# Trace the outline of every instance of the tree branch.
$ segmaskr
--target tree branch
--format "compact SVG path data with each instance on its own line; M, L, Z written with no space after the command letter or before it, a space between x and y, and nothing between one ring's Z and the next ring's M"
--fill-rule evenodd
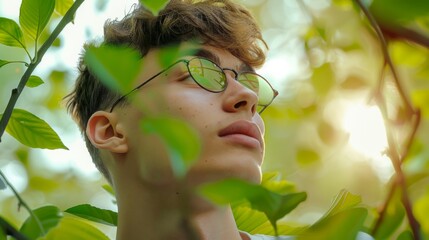
M22 206L28 211L30 215L34 220L37 224L40 230L44 235L45 233L45 231L39 219L34 213L28 205L21 197L18 192L17 192L13 186L8 180L1 170L0 171L0 177L3 178L3 179L6 184L12 191L17 198L18 200L18 206Z
M407 217L415 239L420 240L421 239L420 230L420 226L414 215L413 215L411 203L408 196L405 175L402 170L401 164L408 154L408 152L418 128L420 121L420 110L414 110L410 100L407 97L403 89L395 68L388 51L387 44L383 33L378 23L369 11L360 0L355 0L355 1L363 12L375 31L380 42L385 63L384 63L382 72L383 70L384 72L386 64L392 72L395 84L403 102L406 106L406 112L412 121L414 116L416 117L413 125L413 129L408 139L407 138L406 148L403 153L397 151L392 132L387 129L387 135L389 149L388 153L395 170L397 182L393 187L397 185L402 188L402 194L401 199L406 211ZM381 87L377 88L376 96L384 116L387 120L387 110L384 106L384 102L381 98ZM387 207L380 212L380 216L384 216ZM385 204L386 206L390 200L391 194L389 194ZM378 228L377 224L381 224L381 222L377 222L376 227ZM383 82L383 79L379 80Z
M84 0L76 0L61 20L47 40L44 43L37 52L34 61L31 62L28 67L21 79L18 85L18 87L12 90L10 99L0 121L0 142L13 111L17 101L25 86L29 78L36 67L41 61L43 57L46 52L51 46L54 41L58 36L67 24L73 21L75 13Z
M0 228L2 228L6 234L6 235L11 236L17 240L29 240L29 238L21 233L16 229L8 222L0 216Z
M397 25L390 25L382 23L381 22L380 27L380 28L383 33L390 38L395 39L400 39L412 42L420 45L424 47L429 48L429 37L415 30L401 26Z

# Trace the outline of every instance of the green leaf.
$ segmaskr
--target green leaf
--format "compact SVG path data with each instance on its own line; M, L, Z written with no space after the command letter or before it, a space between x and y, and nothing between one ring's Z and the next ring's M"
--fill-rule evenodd
M7 126L6 127L6 131L12 136L24 145L35 148L57 149L61 148L64 149L68 149L62 142L57 133L43 120L34 115L33 114L22 109L14 109L11 117Z
M429 1L425 0L413 0L412 2L400 0L373 0L370 9L376 18L388 23L407 23L411 21L415 20L420 17L424 17L428 15L429 9Z
M429 220L428 216L429 210L429 188L425 186L426 190L419 198L415 200L415 202L413 206L413 213L414 213L417 220L421 225L423 230L424 229L428 229L429 227ZM426 237L429 237L429 231L425 230ZM425 168L421 170L427 172L427 168ZM413 185L417 187L418 184ZM427 182L427 177L426 180Z
M38 39L39 36L47 24L54 10L55 4L55 0L23 0L21 4L20 10L19 21L23 29L28 35L34 39Z
M253 184L237 179L227 179L216 182L202 185L199 190L201 194L214 202L218 204L225 204L242 201L245 199L250 202L252 208L259 211L263 212L269 220L277 233L277 224L276 222L298 206L302 202L306 199L307 196L305 192L285 194L279 194L272 192L260 185Z
M202 46L196 42L192 42L192 41L187 43L186 47L182 47L182 45L178 44L174 44L163 47L159 52L159 59L160 65L162 68L166 68L170 66L172 64L179 59L180 59L185 56L191 56Z
M102 184L102 188L112 196L115 197L115 193L114 190L111 185L107 184L103 185Z
M135 50L127 47L123 47L103 45L99 47L91 46L86 51L84 58L85 61L92 73L108 87L114 90L118 90L124 94L131 90L136 79L140 71L142 64L141 54Z
M78 240L76 239L83 240L110 240L107 236L99 230L90 224L83 221L77 218L69 216L64 216L61 220L57 226L50 231L48 233L45 237L39 239L42 240Z
M321 221L319 221L308 229L305 233L300 234L297 238L298 240L303 239L303 240L316 239L355 239L359 231L363 229L363 224L368 213L366 208L352 208L340 212L327 218L325 218Z
M16 47L25 48L25 42L23 36L23 34L18 24L14 21L10 19L6 18L0 17L0 43L9 46Z
M146 7L148 9L155 15L158 15L159 11L163 9L166 5L168 2L168 0L140 0L140 3Z
M285 180L279 179L279 173L277 172L264 172L263 175L261 185L271 191L276 193L283 194L293 192L295 191L295 186L294 184L290 182Z
M406 230L404 231L400 234L399 235L397 238L397 240L413 240L415 239L413 234L410 230Z
M74 1L72 0L56 0L55 3L55 11L63 17L70 8L73 5Z
M325 213L324 218L332 216L344 210L352 208L356 206L361 203L361 197L358 195L351 194L351 193L344 189L343 189L336 195L333 201L329 210Z
M26 84L27 87L33 88L38 86L44 83L44 82L40 77L33 75L31 76L30 76Z
M233 203L232 208L233 214L236 222L237 228L243 231L247 232L251 234L256 234L275 235L274 229L270 222L264 213L250 208L250 207L243 204L237 205ZM277 223L277 230L279 235L296 235L304 231L308 227L304 226L292 226L282 223Z
M3 228L0 228L0 240L7 240L7 236L6 233Z
M84 205L79 205L65 210L65 212L72 214L77 216L91 221L108 225L113 226L117 226L117 219L118 215L116 212L109 210L102 209L92 206L88 204L82 204Z
M198 135L190 125L184 121L170 117L158 117L156 118L147 118L141 121L141 127L144 132L156 134L164 141L169 152L171 165L174 173L176 177L184 177L188 169L197 159L200 153L201 147L201 143Z
M398 195L391 201L387 207L387 210L385 214L386 214L378 230L375 235L376 240L377 239L390 239L390 237L402 223L405 216L405 211L401 203L399 194L395 194Z
M314 150L306 147L302 147L298 149L297 150L297 154L296 156L297 162L304 166L307 165L309 165L317 162L321 159L320 158L319 154Z
M38 218L44 230L45 234L51 229L56 226L61 219L62 218L62 214L58 207L54 206L45 206L34 210L33 212ZM21 234L22 233L31 239L35 239L44 235L40 228L36 221L30 215L23 224L20 230Z
M326 96L333 86L334 86L335 82L335 76L332 69L331 64L327 63L315 69L314 69L312 78L311 79L313 85L317 92L320 96Z
M3 60L0 59L0 68L7 64L11 63L11 62Z

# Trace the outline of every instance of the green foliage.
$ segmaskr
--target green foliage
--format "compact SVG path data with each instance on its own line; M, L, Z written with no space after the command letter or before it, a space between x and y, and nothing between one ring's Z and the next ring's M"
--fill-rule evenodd
M37 41L41 33L46 26L54 10L55 4L55 0L23 0L21 5L19 19L20 24L25 33L29 36Z
M408 230L407 230L403 232L397 237L397 240L414 240L414 238L412 232Z
M251 234L262 234L274 236L276 233L274 227L263 212L256 210L246 204L240 203L242 204L233 204L232 206L233 212L237 227L242 231L247 232ZM299 226L296 224L291 224L283 223L281 220L276 223L277 225L277 233L279 236L284 235L298 235L304 231L308 226Z
M62 214L58 207L54 206L45 206L37 209L33 210L34 215L37 217L37 221L33 216L29 216L20 229L21 234L22 233L31 239L35 239L42 236L47 232L58 224L62 217Z
M11 63L9 61L1 60L0 58L0 68L4 66L5 65Z
M146 7L150 10L151 10L154 15L158 15L159 11L168 3L168 0L155 0L157 1L149 0L140 0L140 3Z
M295 186L293 183L283 179L281 179L279 172L264 172L262 178L261 185L269 190L280 194L284 194L294 192L296 191Z
M330 208L323 218L327 218L347 209L355 207L359 204L361 203L361 197L357 195L352 194L346 190L343 189L336 195Z
M138 75L142 66L141 56L137 51L126 47L119 47L104 45L99 47L91 46L86 51L84 58L92 72L107 86L114 90L118 90L123 93L126 93L132 89Z
M324 111L329 103L345 94L347 100L357 94L373 92L379 82L387 81L387 89L383 94L391 107L404 117L389 128L400 131L393 133L398 138L397 145L407 148L402 139L408 139L408 135L401 133L410 128L403 110L397 109L397 88L390 92L395 87L389 74L385 78L378 77L383 59L380 55L380 47L371 30L363 27L365 20L359 8L351 9L351 1L335 0L324 12L312 13L316 8L306 13L305 25L312 25L309 29L300 28L309 51L313 47L323 49L323 63L312 70L301 73L313 94L297 95L310 104L304 105L297 100L279 99L279 105L264 113L266 120L275 126L265 135L269 142L279 134L281 142L278 146L282 153L268 157L284 160L278 170L288 173L285 178L299 179L301 187L322 205L324 201L317 197L329 195L325 189L326 177L314 183L314 172L323 174L328 169L334 183L343 186L355 175L344 172L334 160L349 161L348 157L341 155L345 144L336 137L340 120ZM304 210L295 208L305 199L305 193L297 193L294 184L278 178L275 173L265 174L261 187L231 180L208 185L204 192L222 204L234 201L232 205L237 227L251 233L297 235L303 239L354 239L358 231L366 229L364 224L373 221L361 204L361 197L343 190L337 195L328 211L314 224L283 223L280 219L292 210L312 213L312 207L318 204L314 201ZM421 225L425 237L429 236L428 204L429 193L420 190L428 178L428 140L426 132L428 124L429 94L427 81L429 74L428 47L416 47L415 36L394 30L401 28L418 29L422 39L427 38L429 4L427 0L406 1L375 0L365 2L380 23L393 26L387 48L405 84L404 91L410 96L415 107L421 109L421 129L416 136L411 152L403 163L411 196L414 203L413 211ZM50 206L33 210L41 221L46 236L32 216L28 218L21 229L32 239L40 236L44 239L108 239L103 233L82 219L69 216L72 214L88 220L115 226L117 222L117 213L85 204L67 209L64 218L58 207ZM0 45L27 50L25 40L34 39L28 46L37 45L37 40L42 41L50 36L51 31L44 31L54 10L61 16L73 5L73 0L23 0L19 20L21 27L13 20L0 17ZM123 93L132 89L142 65L139 53L127 48L93 47L88 48L85 59L95 73L106 85ZM172 166L176 176L182 177L197 157L201 146L194 132L182 121L166 117L144 120L141 124L144 131L158 135L166 144L172 158ZM7 128L8 133L27 146L52 149L66 148L58 136L45 121L22 109L15 109ZM375 237L382 239L396 237L400 240L415 239L404 219L406 215L403 203L397 199L391 200ZM55 174L46 174L42 181L33 175L35 170L30 167L31 155L26 147L12 154L27 167L30 183L25 191L33 197L35 191L51 202L47 188L49 179L57 184ZM168 66L181 55L180 48L176 45L160 52L160 66ZM377 201L386 184L361 182L358 187L370 199L376 195ZM140 0L156 15L168 1ZM25 86L35 87L43 83L42 79L30 73ZM293 95L299 78L296 82L292 80L282 87ZM13 63L24 63L8 59L2 50L0 67ZM60 95L64 84L55 82L52 93ZM267 42L282 42L285 34L280 30L278 35ZM302 171L299 164L324 166ZM313 128L315 123L317 131L315 136L299 130ZM353 40L343 45L334 42L348 37ZM264 24L273 20L267 14L257 14L264 17ZM262 13L270 1L262 1L266 5L255 10ZM67 191L67 185L56 189L54 195L61 191ZM276 123L281 123L288 134L283 134ZM1 207L2 217L8 210L8 204ZM298 139L302 138L312 145L301 145ZM286 16L273 12L283 8L271 9L273 16ZM289 115L285 117L284 111L293 111L294 119ZM6 239L5 233L0 227L0 239ZM2 81L13 81L10 76L2 77ZM0 189L5 188L5 183L0 177ZM326 163L326 151L333 165ZM273 44L272 52L282 50ZM349 65L355 65L356 70L345 69ZM364 179L371 175L371 171L365 171ZM80 181L75 182L83 188L87 186ZM383 189L376 189L377 184L383 185ZM107 188L108 192L113 195L113 189ZM303 65L307 64L305 59L300 59ZM375 66L370 73L365 70ZM97 1L99 5L108 1ZM353 172L360 169L353 166ZM346 181L340 175L347 175ZM32 61L38 60L36 55ZM295 176L303 176L301 180Z
M313 239L355 239L359 231L363 228L363 224L367 215L367 209L363 208L352 208L350 209L344 210L337 213L324 218L312 226L305 232L298 237L298 239L310 240Z
M298 234L304 230L306 226L289 225L278 221L276 222L277 228L276 230L265 213L257 209L253 208L249 201L238 201L231 204L237 227L241 230L252 234L281 235L294 235ZM272 192L282 195L283 194L296 193L294 184L280 178L279 172L267 172L263 174L261 186Z
M0 17L0 43L9 46L16 47L25 48L25 42L22 31L17 23L11 19ZM4 65L5 64L0 64L0 66Z
M180 59L185 56L192 56L198 48L198 43L194 42L189 42L191 43L187 43L186 47L182 47L184 46L180 44L173 44L160 49L159 56L159 61L160 65L162 68L166 68L170 66L172 64L179 59Z
M341 190L334 199L328 211L324 215L324 216L306 230L300 233L298 239L303 239L307 240L312 239L355 239L358 232L363 230L363 225L367 215L367 209L358 206L361 202L361 197L353 194L345 190Z
M371 2L370 8L374 15L378 17L382 20L387 22L391 22L397 24L403 23L407 23L421 17L427 17L429 10L429 2L425 0L413 0L412 3L404 1L398 0L375 0Z
M306 165L313 164L316 162L318 162L320 160L320 156L318 155L317 151L314 150L306 147L302 147L297 150L297 154L296 159L297 157L297 162L304 166Z
M77 240L75 239L84 240L110 240L107 236L99 230L93 226L87 223L75 218L64 216L56 227L51 230L47 235L38 239L43 240Z
M44 82L40 77L32 75L33 76L30 76L26 84L27 87L33 88L38 86L44 83Z
M312 83L315 89L320 96L326 96L333 86L335 82L334 74L333 72L330 64L325 64L313 70L313 72Z
M9 123L6 128L6 131L12 136L24 145L35 148L58 149L58 148L67 149L67 148L63 143L56 132L43 120L34 115L26 110L15 108L10 119Z
M113 226L117 226L117 213L112 211L98 208L88 204L82 204L65 210L65 212L72 214L77 216L91 221L108 225Z
M56 12L62 16L66 15L65 14L70 8L73 5L74 1L72 0L55 0L55 12Z
M197 159L199 155L201 147L201 143L197 134L193 128L187 123L185 121L169 117L158 117L154 118L146 118L141 121L141 127L144 132L156 134L158 136L164 141L168 150L172 169L176 177L183 178L189 168Z
M263 212L269 220L273 227L277 236L277 221L297 207L302 202L306 199L307 196L305 192L284 194L280 194L270 191L262 186L253 184L237 179L227 179L225 180L221 180L217 182L205 184L200 189L201 194L214 202L218 204L228 204L241 201L245 198L250 204L253 209Z
M0 240L7 240L7 236L5 230L2 228L0 228Z

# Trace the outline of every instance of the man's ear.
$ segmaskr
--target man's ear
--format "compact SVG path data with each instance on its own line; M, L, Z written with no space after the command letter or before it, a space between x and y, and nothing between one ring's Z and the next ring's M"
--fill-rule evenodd
M91 117L88 121L86 132L89 139L94 146L100 149L104 149L116 153L126 153L128 150L128 145L122 129L117 122L117 118L115 114L103 111L96 111Z

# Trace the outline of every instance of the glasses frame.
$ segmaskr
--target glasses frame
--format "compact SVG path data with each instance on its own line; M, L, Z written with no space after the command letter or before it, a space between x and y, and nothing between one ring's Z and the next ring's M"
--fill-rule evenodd
M203 57L195 57L188 60L186 59L182 59L178 60L167 67L161 71L151 77L127 93L119 98L113 103L111 107L110 112L111 113L115 107L117 105L128 96L137 91L152 80L170 69L177 64L181 62L186 63L187 70L190 76L195 83L199 86L205 90L210 92L217 93L225 91L228 86L228 81L226 81L224 88L219 91L216 91L208 89L203 86L193 77L189 67L189 62L195 59L203 59L208 61L212 63L221 70L226 77L225 70L230 71L234 73L234 78L237 82L240 74L246 73L250 73L256 75L261 78L266 82L273 92L273 97L269 103L265 105L258 105L264 107L257 113L261 114L272 102L279 93L276 89L273 88L269 82L265 78L258 74L254 72L250 71L237 72L236 70L228 68L223 68L211 60ZM247 88L244 84L243 86Z

